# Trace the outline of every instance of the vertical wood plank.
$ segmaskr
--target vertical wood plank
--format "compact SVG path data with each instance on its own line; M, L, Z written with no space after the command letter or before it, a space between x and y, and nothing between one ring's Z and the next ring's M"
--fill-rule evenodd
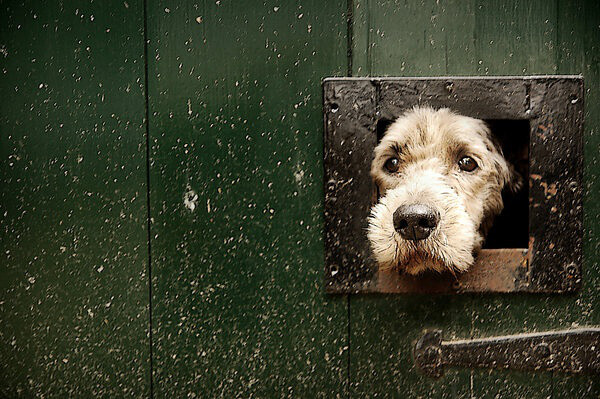
M321 78L332 75L342 76L347 72L346 1L321 1L248 3L226 1L191 3L151 0L148 5L150 93L152 251L153 267L154 382L156 397L343 397L347 387L347 303L344 297L325 296L323 282L323 175L322 154L323 126Z
M550 74L556 73L557 69L554 49L556 45L556 1L537 1L525 2L518 0L511 1L476 1L475 54L477 62L477 74L486 75L517 75ZM545 296L521 295L505 296L496 295L475 299L472 307L473 327L473 336L478 337L565 328L565 326L552 321L559 307L565 305L569 299L559 296L549 297ZM512 397L546 398L552 395L552 377L550 373L534 373L494 370L473 370L473 395L479 398Z
M568 325L600 325L600 315L596 309L600 309L600 295L597 287L600 287L600 267L597 261L600 257L600 221L598 217L600 213L600 185L598 181L600 173L599 163L600 159L600 88L600 23L600 3L596 1L584 0L573 1L559 0L557 4L557 65L559 74L583 74L585 83L584 160L585 164L584 173L585 190L584 199L584 289L576 299L568 302L563 320ZM600 397L600 382L598 378L591 378L584 376L573 376L556 373L553 376L553 397L592 398Z
M478 74L484 75L505 74L520 75L551 74L557 72L557 64L555 55L557 10L556 0L544 1L498 0L486 1L482 0L476 2L476 25L474 34L476 38L476 52L478 56Z
M468 296L409 295L371 295L367 296L353 295L350 299L350 376L352 397L403 397L408 398L467 397L469 393L470 372L462 370L449 370L443 379L435 380L426 377L415 369L412 357L412 347L425 328L441 328L456 336L470 335L471 325L470 314L467 310L470 302ZM470 36L473 29L473 12L469 11L459 19L463 24L469 24L469 30L454 25L453 15L464 9L455 2L441 4L435 1L408 2L402 1L370 1L370 24L371 71L372 76L432 76L448 74L447 50L451 50L446 41L472 44ZM460 56L451 57L452 70L461 70ZM452 35L446 32L447 28L454 28ZM354 52L355 57L365 56Z
M438 2L426 0L420 1L378 0L370 2L370 16L371 24L370 29L371 63L373 76L428 76L443 75L445 71L445 37L437 18L445 11L445 7Z
M371 73L371 56L370 52L371 48L371 33L370 6L371 0L352 0L351 2L353 7L352 20L352 76L369 76Z
M146 189L143 12L142 1L119 2L108 8L103 2L83 1L75 3L25 1L0 4L0 140L0 397L148 397L150 382L149 366Z
M510 75L578 73L583 69L577 67L585 55L584 73L588 89L586 101L586 179L588 186L586 209L587 242L584 290L580 296L477 295L455 298L388 296L351 298L351 376L352 394L358 397L368 395L415 397L518 397L543 398L569 393L576 397L597 397L598 385L589 377L568 377L542 373L521 373L503 370L454 371L437 381L426 380L414 371L410 354L412 342L423 328L441 328L451 337L485 336L566 328L571 326L600 323L593 309L598 300L598 268L594 260L597 256L597 205L589 205L599 192L595 183L598 142L596 136L598 112L589 101L594 98L597 81L598 62L597 58L598 36L596 7L592 2L583 2L587 21L584 30L581 23L582 14L572 2L540 1L403 2L377 1L370 7L372 75L404 76L445 75ZM565 23L563 17L572 19Z

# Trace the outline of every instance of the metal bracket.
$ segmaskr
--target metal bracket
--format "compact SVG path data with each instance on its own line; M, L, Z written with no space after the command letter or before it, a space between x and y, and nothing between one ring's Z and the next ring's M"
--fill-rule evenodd
M442 341L442 330L427 331L419 340L414 349L414 357L417 367L430 377L442 377L444 366L460 366L469 368L480 367L489 367L522 370L549 371L558 371L572 373L600 374L600 328L593 327L569 330L522 334L468 340Z

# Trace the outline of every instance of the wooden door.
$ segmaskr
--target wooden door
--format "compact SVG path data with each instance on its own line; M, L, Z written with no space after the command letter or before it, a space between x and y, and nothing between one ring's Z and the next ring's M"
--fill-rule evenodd
M130 0L109 5L89 1L78 5L0 2L0 212L0 397L245 397L568 398L597 398L600 394L598 378L555 373L449 369L441 379L430 379L416 370L412 357L413 344L425 328L441 328L448 338L465 338L600 325L599 167L600 91L600 3L590 0L437 1L313 0L290 2ZM326 295L323 286L323 142L321 80L328 76L532 75L536 74L583 74L585 81L585 256L583 289L578 295Z

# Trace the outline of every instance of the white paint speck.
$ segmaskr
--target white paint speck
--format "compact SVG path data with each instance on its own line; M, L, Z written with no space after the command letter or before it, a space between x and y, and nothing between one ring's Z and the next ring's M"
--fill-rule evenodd
M186 193L184 195L184 204L189 210L193 212L195 209L197 205L198 200L198 196L194 190L189 186L188 185Z

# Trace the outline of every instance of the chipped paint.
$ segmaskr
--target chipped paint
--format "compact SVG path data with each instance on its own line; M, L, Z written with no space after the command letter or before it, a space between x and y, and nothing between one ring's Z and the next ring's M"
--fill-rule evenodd
M184 206L192 212L196 209L198 200L198 196L196 192L188 185L187 190L183 196L183 200Z

